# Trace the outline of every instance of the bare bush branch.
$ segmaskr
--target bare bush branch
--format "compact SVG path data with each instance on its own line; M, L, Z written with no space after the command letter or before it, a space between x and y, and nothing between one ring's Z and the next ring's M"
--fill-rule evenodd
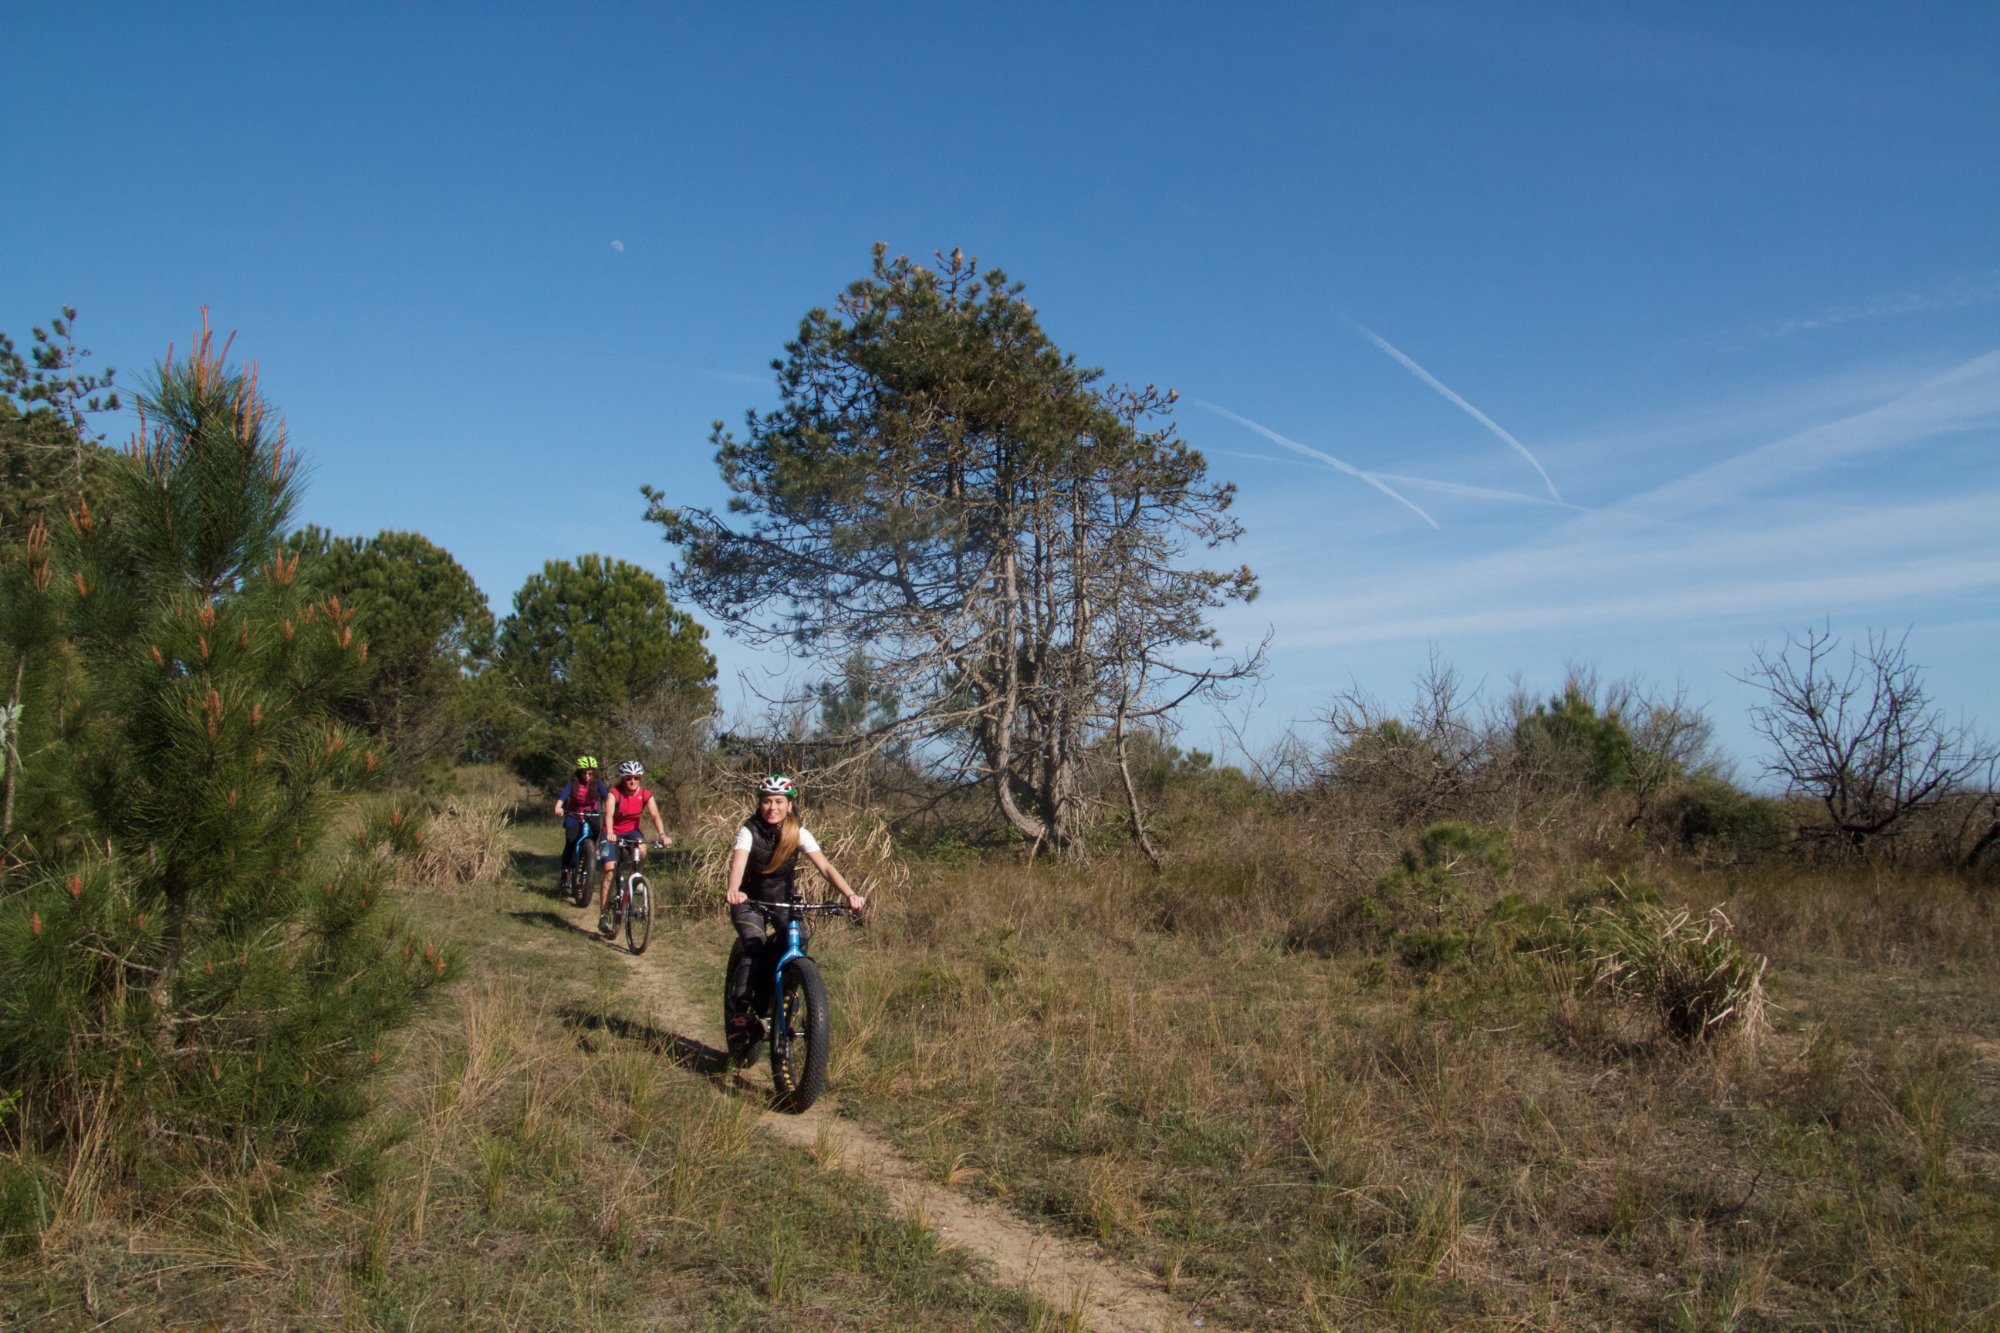
M1455 670L1433 648L1408 708L1398 717L1362 691L1353 688L1337 696L1320 720L1331 735L1328 749L1316 766L1318 780L1363 795L1380 806L1383 815L1398 823L1426 822L1461 810L1491 754L1488 733L1469 718L1467 692Z
M1827 627L1787 635L1784 647L1775 653L1758 648L1754 665L1740 680L1763 689L1766 697L1751 713L1753 726L1773 747L1764 771L1783 780L1790 792L1811 797L1826 811L1832 836L1849 851L1862 852L1911 814L1939 806L1995 761L1996 749L1967 722L1951 723L1932 705L1919 666L1907 656L1907 637L1870 631L1864 644L1848 649L1844 671L1835 665L1841 641Z

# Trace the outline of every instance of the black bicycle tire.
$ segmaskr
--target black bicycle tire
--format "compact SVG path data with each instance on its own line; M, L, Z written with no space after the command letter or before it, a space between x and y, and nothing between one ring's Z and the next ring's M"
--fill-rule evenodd
M811 958L799 957L786 964L782 973L782 993L773 1005L774 1029L770 1034L771 1073L776 1109L793 1114L804 1113L825 1091L829 1056L830 1026L829 1002L823 979Z
M596 867L596 849L594 840L586 836L577 843L571 897L577 907L588 907L592 894L593 871Z
M729 1021L733 1013L731 981L746 952L745 942L740 936L733 940L728 961L725 967L722 982L722 1009L725 1038L724 1046L732 1062L739 1067L750 1063L755 1053L755 1042L740 1049L731 1046L729 1042ZM756 989L753 977L752 992ZM755 1013L753 1004L749 1012Z
M649 882L635 870L628 879L624 918L624 925L629 951L634 955L642 954L649 943L652 908Z

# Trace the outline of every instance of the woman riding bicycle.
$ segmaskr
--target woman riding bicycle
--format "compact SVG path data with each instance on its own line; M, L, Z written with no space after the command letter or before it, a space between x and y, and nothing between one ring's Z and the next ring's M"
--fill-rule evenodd
M554 813L563 820L565 835L561 864L565 879L576 864L578 845L585 837L599 838L602 832L602 811L609 789L600 774L598 760L589 754L577 757L573 778L564 788L554 804Z
M746 903L782 903L792 899L798 858L801 852L846 899L850 909L860 912L867 900L853 891L823 853L812 833L801 826L792 804L797 789L789 778L774 774L760 780L758 806L738 831L732 850L725 893L732 923L745 947L727 982L727 1039L732 1048L753 1046L763 1036L761 1022L751 1008L750 983L765 942L765 917Z
M598 931L608 938L614 931L610 916L610 893L621 845L625 846L636 862L643 862L645 849L641 823L642 815L650 817L662 846L671 845L672 839L667 833L652 792L640 786L645 768L636 760L627 760L618 765L616 785L612 788L607 805L608 835L600 844L599 854L602 871Z

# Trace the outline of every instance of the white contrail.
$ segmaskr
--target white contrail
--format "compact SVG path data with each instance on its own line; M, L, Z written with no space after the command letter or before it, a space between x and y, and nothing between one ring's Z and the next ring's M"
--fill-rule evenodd
M1799 431L1706 466L1647 492L1624 499L1620 508L1686 514L1771 492L1803 477L1825 474L1832 465L1854 458L1901 449L1930 440L1974 430L1989 431L2000 418L2000 348L1959 364L1880 404Z
M1582 513L1596 512L1579 505L1530 493L1478 486L1405 474L1377 473L1380 479L1400 485L1414 487L1462 497L1567 509Z
M1551 496L1560 503L1562 498L1552 479L1534 455L1521 441L1431 374L1406 354L1366 326L1350 321L1351 326L1425 383L1509 445L1533 466L1544 482Z
M1867 301L1830 307L1812 315L1788 318L1748 331L1751 338L1777 338L1861 320L1963 308L2000 302L2000 273L1990 273L1976 277L1962 278L1940 285L1897 294L1879 296Z
M1362 480L1414 512L1435 530L1441 526L1425 511L1379 479L1376 475L1347 463L1329 454L1285 437L1258 423L1210 402L1194 398L1195 405L1254 431L1274 443L1320 461L1340 471Z

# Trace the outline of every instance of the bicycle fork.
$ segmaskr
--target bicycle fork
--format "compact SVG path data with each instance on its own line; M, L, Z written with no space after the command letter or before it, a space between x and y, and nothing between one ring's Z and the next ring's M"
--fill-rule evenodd
M787 949L773 966L771 974L772 985L770 1038L775 1042L786 1038L785 1024L783 976L785 965L794 959L805 956L801 943L801 929L799 913L791 911L788 915L786 926Z

